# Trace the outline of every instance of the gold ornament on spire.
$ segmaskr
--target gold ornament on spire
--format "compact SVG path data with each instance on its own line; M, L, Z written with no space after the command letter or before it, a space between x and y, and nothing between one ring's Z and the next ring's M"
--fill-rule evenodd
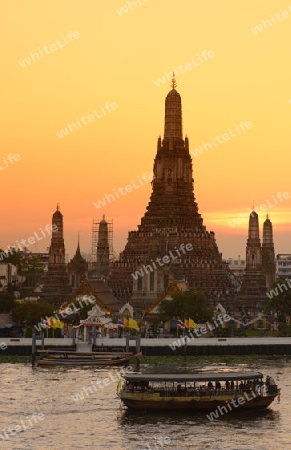
M171 85L172 89L175 89L177 86L177 82L176 81L174 72L173 71L173 76Z

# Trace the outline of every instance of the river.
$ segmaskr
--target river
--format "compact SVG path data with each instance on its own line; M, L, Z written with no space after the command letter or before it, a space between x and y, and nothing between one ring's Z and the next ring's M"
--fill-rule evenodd
M191 449L202 450L269 450L286 449L291 447L291 368L288 362L281 361L267 363L246 365L240 364L235 366L217 365L203 367L203 370L243 370L248 369L261 371L264 375L272 375L282 389L280 399L273 402L268 410L259 412L229 413L211 422L204 413L197 414L141 413L137 412L131 413L124 408L116 394L116 387L121 369L117 367L97 368L33 368L28 364L1 364L0 444L2 449L23 450L93 449L132 450L186 450ZM170 371L194 370L186 366L154 367L141 365L141 371L159 370L164 373Z

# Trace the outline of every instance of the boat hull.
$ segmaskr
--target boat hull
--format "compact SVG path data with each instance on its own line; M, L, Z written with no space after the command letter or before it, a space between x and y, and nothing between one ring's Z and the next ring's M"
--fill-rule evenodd
M135 399L132 394L120 394L121 401L130 409L152 411L164 410L173 411L212 411L218 408L223 408L221 413L239 410L254 409L265 409L271 404L278 394L276 394L265 396L258 396L254 398L250 395L246 394L240 397L227 396L226 398L212 398L204 399L200 397L187 397L183 398L179 397L163 397L153 394L152 396L146 395L142 395L138 399L135 395ZM240 398L240 405L238 402L238 398Z
M103 359L98 358L94 359L51 359L47 358L38 360L37 363L38 366L83 366L116 365L120 365L125 363L129 361L133 356L129 356L125 358Z

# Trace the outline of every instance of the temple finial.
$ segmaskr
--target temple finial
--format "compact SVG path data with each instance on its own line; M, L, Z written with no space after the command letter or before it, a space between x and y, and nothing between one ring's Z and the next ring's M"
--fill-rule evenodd
M57 205L56 210L59 211L59 202L57 202Z
M103 213L102 219L105 220L105 213Z
M172 89L175 89L177 86L177 82L176 81L174 72L173 71L173 76L171 84Z

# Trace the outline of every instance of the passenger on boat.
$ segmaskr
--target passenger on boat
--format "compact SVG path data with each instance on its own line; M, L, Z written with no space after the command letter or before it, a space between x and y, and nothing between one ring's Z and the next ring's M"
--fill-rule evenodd
M216 385L215 386L217 390L220 390L221 388L221 383L218 381L216 381Z
M134 391L134 387L132 383L128 383L125 387L126 392L129 393Z
M271 395L272 394L277 392L277 386L273 377L270 377L269 382L268 391Z
M200 386L200 395L206 395L206 387L207 386L204 385Z

